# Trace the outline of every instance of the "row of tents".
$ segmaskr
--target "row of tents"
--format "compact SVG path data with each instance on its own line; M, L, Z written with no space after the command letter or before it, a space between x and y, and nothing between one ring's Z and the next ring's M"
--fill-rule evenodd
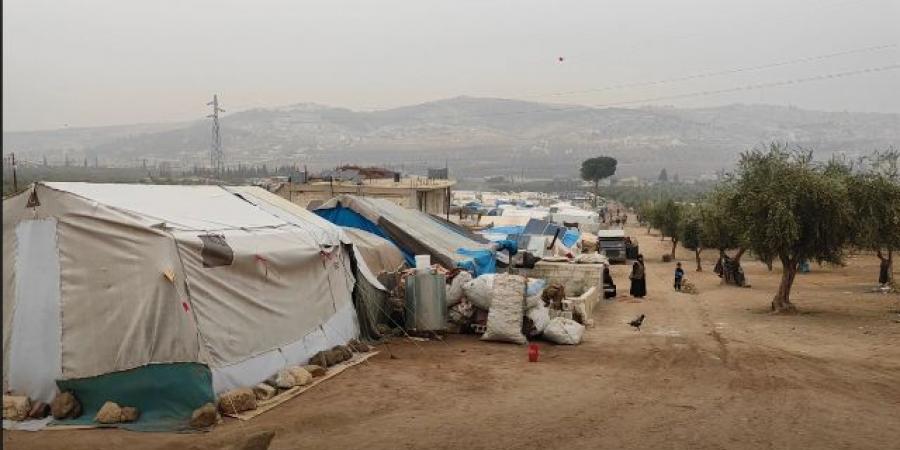
M231 389L255 385L288 366L306 363L313 354L357 338L377 338L374 315L387 293L375 275L425 253L446 268L463 267L479 275L495 271L496 245L442 219L378 199L341 196L311 212L258 187L146 185L71 183L37 183L3 202L3 390L49 403L59 391L74 391L85 411L80 420L88 423L106 400L136 406L142 411L141 419L127 427L144 430L175 430L185 427L193 410Z

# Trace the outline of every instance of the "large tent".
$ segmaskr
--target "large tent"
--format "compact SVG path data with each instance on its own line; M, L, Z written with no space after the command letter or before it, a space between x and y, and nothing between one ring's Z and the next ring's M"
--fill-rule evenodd
M341 226L357 228L388 239L400 248L409 264L413 265L414 255L430 255L433 262L439 263L446 268L463 267L478 274L495 272L496 264L494 247L489 241L473 234L454 224L442 219L420 211L405 208L389 200L377 198L341 195L316 208L314 212L329 221Z
M37 183L22 193L3 201L3 388L48 403L60 389L74 390L86 410L81 420L90 421L103 402L110 400L142 409L141 419L133 428L172 429L185 425L193 410L231 388L255 385L287 365L304 363L315 353L360 335L354 300L356 279L365 279L379 287L339 227L258 187L138 185L74 183Z

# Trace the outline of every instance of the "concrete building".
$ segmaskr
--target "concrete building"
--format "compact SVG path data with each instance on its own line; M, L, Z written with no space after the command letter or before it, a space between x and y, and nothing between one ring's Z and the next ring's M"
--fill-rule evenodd
M312 181L304 183L285 182L274 190L275 193L305 208L315 208L330 199L342 194L380 198L390 200L404 207L443 216L447 215L451 194L451 188L457 181L445 179L431 179L424 177L409 177L395 181L389 178L365 179L358 181Z

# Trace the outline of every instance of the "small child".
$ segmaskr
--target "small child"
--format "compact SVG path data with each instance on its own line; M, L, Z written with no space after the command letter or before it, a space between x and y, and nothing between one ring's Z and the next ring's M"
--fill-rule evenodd
M682 287L682 280L684 276L684 272L681 266L680 262L676 263L674 285L675 291L681 291Z

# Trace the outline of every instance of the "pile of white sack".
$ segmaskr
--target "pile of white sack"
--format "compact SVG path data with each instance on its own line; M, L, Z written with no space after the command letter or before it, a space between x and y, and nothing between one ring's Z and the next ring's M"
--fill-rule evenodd
M482 339L523 344L529 339L541 338L559 344L575 345L581 343L584 332L584 326L574 320L564 317L551 317L550 309L541 297L546 284L545 280L527 278L519 275L499 274L488 274L473 278L471 274L463 271L456 275L447 286L447 300L449 308L449 321L459 326L468 326L477 331L484 330Z

